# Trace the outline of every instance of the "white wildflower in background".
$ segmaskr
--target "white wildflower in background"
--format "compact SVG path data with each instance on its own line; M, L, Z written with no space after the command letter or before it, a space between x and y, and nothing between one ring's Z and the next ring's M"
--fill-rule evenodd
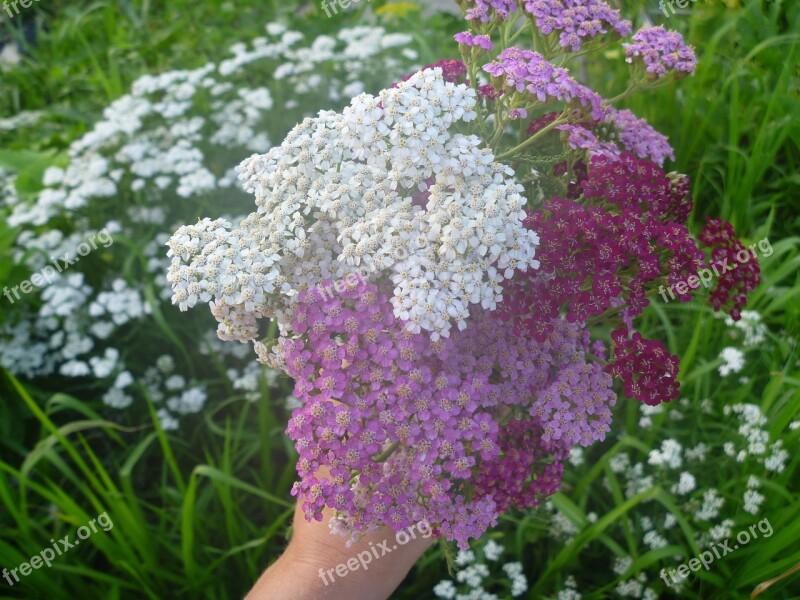
M699 442L695 447L691 448L687 448L685 452L685 456L688 461L692 461L705 462L706 457L709 451L709 447L703 442Z
M166 401L167 408L174 413L183 414L190 414L199 412L203 407L207 399L207 395L202 387L195 387L185 391L179 396L174 397Z
M642 415L639 421L639 428L646 429L652 425L652 416L663 413L663 404L652 406L642 403L638 406Z
M710 488L704 492L701 505L699 509L694 515L696 519L708 521L714 519L718 516L721 509L724 504L724 499L720 496L715 488Z
M522 564L518 562L511 562L503 565L502 569L511 580L512 585L511 590L511 595L514 597L520 597L528 588L528 583L523 571Z
M758 312L745 310L741 312L740 320L735 321L729 316L725 318L725 325L740 331L743 335L743 346L748 347L763 344L766 340L767 327L763 324L761 316Z
M158 357L155 364L159 371L164 374L167 375L173 372L175 368L175 363L174 358L170 355L165 354Z
M93 371L94 376L98 379L103 379L111 375L111 374L117 365L120 352L115 348L107 348L102 357L92 357L89 361Z
M651 549L655 549L665 547L668 545L668 541L656 530L653 530L646 532L642 539L642 543Z
M472 550L459 550L454 561L457 568L454 581L444 579L434 586L433 593L435 597L448 600L464 600L468 599L483 600L500 600L500 597L485 590L484 585L498 585L500 581L497 576L493 576L488 564L477 562L476 555ZM520 562L504 564L501 568L508 578L508 583L503 582L509 590L512 597L522 596L527 589L528 585ZM504 550L502 546L490 539L482 547L482 554L488 561L493 562L497 561Z
M568 544L574 539L578 532L578 528L571 520L558 510L551 515L550 522L549 533L552 538Z
M623 473L630 465L630 459L627 453L621 452L612 457L609 462L609 466L612 471L617 474Z
M46 115L41 111L21 111L10 117L0 119L0 132L11 131L34 125L40 121ZM2 62L2 55L13 45L5 45L3 48L3 53L0 53L0 62Z
M117 409L122 409L126 408L132 404L134 398L124 393L123 389L111 388L103 396L103 402L109 407Z
M457 582L467 585L472 588L479 588L482 584L485 578L489 576L490 571L486 565L481 563L475 563L477 564L472 564L459 571L456 575Z
M722 377L726 377L731 373L737 373L741 371L744 365L744 355L742 351L734 347L726 347L721 352L719 356L724 362L718 368L719 373Z
M132 320L138 319L150 313L150 306L143 300L139 291L131 287L122 279L115 279L111 286L111 290L99 294L94 302L89 305L89 315L96 318L107 315L118 327Z
M648 464L656 466L666 466L672 469L677 469L681 467L683 463L681 454L682 452L682 446L675 440L671 439L667 439L662 442L660 449L651 450L648 459Z
M789 452L783 448L783 440L778 440L770 447L771 453L764 461L764 467L768 470L778 473L781 473L785 468L786 463L790 457Z
M700 538L701 545L709 545L712 543L724 540L732 536L734 523L732 519L726 519L708 530L707 535Z
M633 563L632 557L628 556L619 556L614 558L612 569L614 573L620 576L627 572Z
M570 464L574 467L578 467L584 464L584 449L580 447L573 447L570 451L568 458Z
M765 496L753 489L749 489L744 492L743 499L744 503L743 507L745 511L755 515L759 513L761 506L765 500Z
M565 588L559 591L557 596L558 600L581 600L582 596L577 590L577 583L573 575L569 575L564 582Z
M164 431L168 431L177 430L179 426L178 420L170 414L167 410L162 408L158 410L157 415L158 420L161 427Z
M641 598L644 591L647 580L645 573L640 573L637 578L633 578L629 580L620 582L616 587L615 590L620 597Z
M693 475L687 472L681 472L678 484L673 485L671 489L672 493L680 495L686 495L692 492L696 487L696 481Z
M741 403L724 407L723 414L727 416L736 415L739 422L738 432L745 443L743 447L737 450L737 445L733 442L725 442L723 448L725 453L731 456L735 456L738 462L743 462L749 458L753 458L768 470L779 473L783 471L790 456L788 451L783 446L783 440L779 439L771 444L767 427L768 419L761 411L760 407L754 404Z
M448 600L452 600L456 597L457 589L454 583L449 580L443 580L433 587L433 592L437 598Z
M655 480L653 476L644 474L645 468L643 463L637 463L626 472L627 479L625 495L629 499L651 488L655 485Z
M455 558L455 564L460 567L464 567L471 564L475 561L475 556L472 550L459 550Z
M497 561L500 557L504 551L504 547L496 542L494 540L490 539L483 548L484 555L488 561Z

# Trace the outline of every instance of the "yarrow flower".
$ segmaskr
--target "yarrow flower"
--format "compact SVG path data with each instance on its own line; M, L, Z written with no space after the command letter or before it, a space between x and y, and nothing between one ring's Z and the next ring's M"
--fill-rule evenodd
M689 178L662 168L675 155L666 137L629 111L616 109L562 66L602 34L614 38L631 33L631 24L601 0L465 0L462 5L471 28L454 36L464 60L444 59L372 96L359 81L346 86L352 101L341 112L323 111L293 127L281 145L243 161L238 170L244 189L255 196L256 211L241 219L206 219L179 229L167 244L172 301L184 310L206 302L218 322L219 339L252 343L259 361L294 378L292 416L285 431L298 450L296 495L307 520L322 520L324 509L333 509L332 531L354 540L382 525L399 531L423 520L431 524L435 535L459 544L457 581L480 595L489 572L466 547L509 509L536 507L561 487L565 467L586 460L581 449L603 439L610 430L616 377L626 395L652 407L678 397L678 361L660 341L643 339L634 322L649 304L648 293L668 281L687 302L678 285L705 265L687 225L692 207ZM625 46L627 61L642 61L648 77L636 76L630 90L645 87L671 72L681 75L694 71L694 53L677 34L646 27ZM540 52L507 46L497 29L518 9ZM624 492L630 498L655 484L642 463L612 464L612 468L633 473ZM190 412L203 404L204 389L168 399L172 412ZM739 250L719 227L704 236L718 256ZM680 451L665 447L651 455L651 463L680 467ZM668 544L649 521L644 543L654 549ZM753 281L722 281L717 297L733 290L736 296ZM511 564L512 595L523 595L528 583ZM596 323L611 331L611 349L589 335ZM673 490L689 495L697 484L687 471ZM456 597L458 586L445 581L435 587L438 597ZM278 322L278 340L263 339L267 319ZM563 518L557 528L568 538L577 534L576 525ZM123 366L114 364L106 367L124 390ZM764 467L777 469L784 458L779 449ZM253 91L248 102L265 105L273 100ZM480 66L479 57L499 44L495 58ZM649 426L651 411L642 411L642 426ZM485 556L497 558L500 550L489 546Z
M484 71L500 81L500 86L510 91L527 92L531 100L543 103L553 100L558 100L566 103L587 107L594 119L601 120L607 113L600 96L574 79L566 69L553 66L539 53L517 47L510 47L502 51L496 60L483 66Z
M720 219L708 219L698 239L711 250L711 263L719 267L719 276L716 287L711 294L709 301L715 311L725 310L735 322L741 318L742 311L747 304L747 294L755 290L761 278L761 271L756 255L737 239L733 225Z
M614 342L614 361L607 367L607 371L614 376L622 378L626 395L650 405L654 405L677 398L679 391L679 385L677 381L679 358L669 353L662 342L655 340L645 340L637 331L629 340L626 329L618 329L611 334Z
M644 119L639 119L631 112L627 110L618 111L612 107L607 107L602 121L590 121L582 120L578 116L576 121L556 126L556 130L565 132L567 143L572 150L588 150L588 158L603 156L610 159L618 157L625 151L630 152L643 159L647 159L662 167L667 158L674 160L674 152L666 137L655 130ZM528 134L533 135L558 117L558 113L547 113L531 122L528 129Z
M662 167L665 159L675 160L674 152L668 141L667 137L657 131L644 120L638 118L629 110L618 110L611 108L608 114L607 121L616 131L620 144L627 150L635 154L640 158L646 158Z
M375 97L361 93L341 114L325 112L296 126L281 146L264 155L251 157L240 166L240 177L248 191L255 192L258 209L234 228L225 222L205 220L195 226L180 228L169 242L172 264L169 275L174 291L173 301L183 309L211 300L227 339L254 340L258 319L275 316L287 327L289 311L299 293L327 279L337 280L366 268L374 280L383 275L396 283L392 302L396 316L406 322L410 331L448 336L453 323L463 330L473 304L492 310L502 298L501 283L519 270L539 267L534 257L539 237L524 226L522 187L513 181L514 171L498 162L476 137L448 131L454 124L475 119L475 90L444 81L441 68L426 70ZM424 206L413 199L420 191L426 194Z
M646 71L651 79L661 79L671 72L680 77L694 74L697 62L694 51L691 46L687 46L679 33L667 30L662 26L641 28L633 35L632 42L623 44L627 62L642 61Z
M612 308L624 305L623 314L627 321L639 314L649 303L644 285L658 279L666 269L670 280L676 282L697 271L702 264L703 254L697 247L686 227L670 219L677 207L682 206L683 199L676 195L671 182L656 165L627 153L615 159L593 157L586 177L581 183L584 202L556 197L546 202L542 210L531 213L526 224L541 235L540 270L520 275L504 285L509 289L508 298L500 308L501 314L514 316L522 330L540 340L550 332L552 320L564 311L569 322L584 323Z
M473 316L469 328L433 343L425 334L411 334L394 315L388 295L371 283L362 283L329 299L316 288L301 293L293 312L292 329L298 336L279 343L287 371L296 381L294 394L303 404L295 410L287 431L298 447L300 481L294 487L308 519L319 519L324 506L336 509L341 529L355 535L385 523L397 531L424 518L435 525L443 536L465 547L467 539L479 536L500 514L512 506L533 506L559 488L565 460L574 444L587 445L606 436L615 399L610 378L599 365L586 362L589 338L586 332L561 320L545 344L511 334L488 310ZM504 425L501 417L510 411L519 415ZM317 474L320 466L330 467L330 477ZM534 372L526 365L540 365Z
M515 0L467 0L465 3L467 7L466 16L467 20L476 20L487 23L494 17L498 20L504 20L508 19L511 13L516 12L517 9Z
M480 47L487 51L491 50L493 46L490 37L487 35L474 35L469 31L456 34L454 38L458 43L469 47Z
M633 28L630 21L622 19L619 12L600 0L527 0L524 5L526 11L535 17L536 25L543 34L547 35L555 31L559 32L559 42L562 47L569 48L575 52L579 51L586 38L593 38L612 30L619 36L628 36Z

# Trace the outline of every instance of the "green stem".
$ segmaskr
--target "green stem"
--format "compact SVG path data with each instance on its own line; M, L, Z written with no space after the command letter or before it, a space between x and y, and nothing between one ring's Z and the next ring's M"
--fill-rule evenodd
M380 454L376 456L373 460L378 463L385 462L395 451L399 447L400 443L399 441L395 442Z
M496 157L497 160L501 160L506 159L516 154L534 143L539 138L554 128L569 121L563 114L560 117L520 144Z

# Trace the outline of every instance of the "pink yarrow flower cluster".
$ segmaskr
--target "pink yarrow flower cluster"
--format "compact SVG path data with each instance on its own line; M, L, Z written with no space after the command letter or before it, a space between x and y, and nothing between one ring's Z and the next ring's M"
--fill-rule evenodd
M469 20L475 20L487 23L494 19L501 21L508 19L512 12L516 12L517 8L515 0L466 0L466 18Z
M488 312L476 316L468 329L433 343L429 336L409 333L393 314L390 300L376 285L361 283L330 299L314 290L302 293L294 312L292 327L295 337L281 342L287 372L295 379L295 394L303 404L293 412L287 431L299 450L298 472L301 478L292 491L302 499L306 518L320 520L325 505L338 511L338 528L354 536L385 523L397 531L423 519L435 524L440 534L466 548L467 540L478 536L511 506L532 506L559 487L564 460L572 447L602 440L609 428L614 397L610 377L599 364L588 362L589 338L587 331L558 319L551 333L543 342L510 334L509 326ZM525 433L535 434L523 457L509 452L508 442ZM534 460L553 462L545 467L534 465ZM522 479L514 474L524 467L526 474Z
M640 29L632 38L632 43L623 44L627 62L641 61L650 77L655 78L663 78L669 73L673 73L678 76L694 75L697 62L694 50L684 43L683 39L679 33L667 30L661 26Z
M569 48L575 52L579 51L585 40L613 31L619 36L628 36L631 32L632 26L630 21L622 19L619 12L600 0L529 0L525 2L525 10L535 17L536 25L545 36L555 31L559 32L559 42L562 47Z
M493 46L490 37L487 35L475 35L468 31L455 34L454 39L460 44L470 47L479 47L487 51L491 50Z
M526 92L540 103L555 101L578 104L589 109L593 118L600 120L605 116L606 110L600 96L574 79L566 69L553 66L539 53L517 47L511 47L502 51L496 60L483 66L484 70L499 81L499 87L518 92Z
M640 158L647 158L661 167L668 158L674 160L674 152L666 136L657 131L644 120L638 118L629 110L619 110L609 107L603 121L569 123L557 126L557 130L566 132L568 145L575 150L587 150L589 158L596 156L617 157L625 151L631 152Z

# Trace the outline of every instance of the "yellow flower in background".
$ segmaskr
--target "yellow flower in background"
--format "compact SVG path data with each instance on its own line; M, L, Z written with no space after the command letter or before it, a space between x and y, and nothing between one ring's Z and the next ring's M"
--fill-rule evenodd
M418 12L420 9L419 5L413 2L394 2L383 5L375 10L376 15L384 17L388 20L401 19L406 17L413 12Z

